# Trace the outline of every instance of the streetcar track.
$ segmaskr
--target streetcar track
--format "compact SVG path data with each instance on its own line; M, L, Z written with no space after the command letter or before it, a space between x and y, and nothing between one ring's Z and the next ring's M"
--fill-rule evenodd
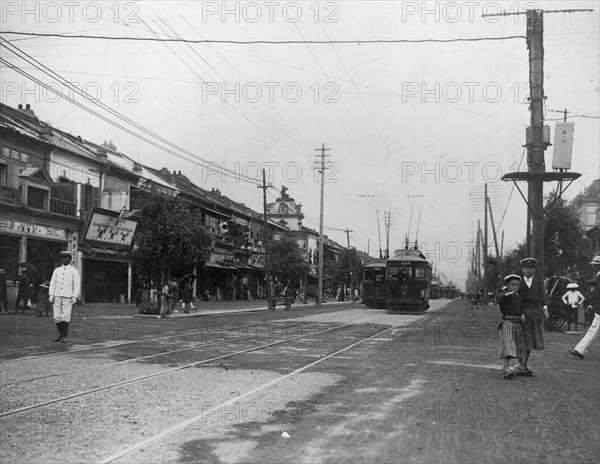
M310 368L322 362L333 358L342 353L379 336L398 327L400 323L349 345L289 373L246 392L220 404L220 408L225 408L229 405L234 404L245 398L261 391ZM113 454L98 462L101 464L109 464L138 450L146 448L151 445L172 434L188 427L196 423L206 417L204 412L172 426L153 436L143 440L123 450Z
M192 350L204 347L218 344L255 338L255 334L243 337L239 337L210 342L204 344L200 344L190 347L155 353L148 355L131 358L99 364L72 370L55 373L44 376L21 380L4 384L0 384L0 387L2 387L31 382L44 379L71 374L94 368L105 366L111 366L131 361L135 361L184 351ZM310 331L310 325L305 328Z
M172 338L182 336L184 337L203 333L207 333L206 328L203 329L184 333L179 333L140 340L136 340L125 342L88 348L51 353L40 355L29 356L4 360L0 360L0 365L16 362L43 358L53 356L59 356L77 353L93 351L103 349L110 349L133 344ZM257 326L252 326L251 329Z
M161 376L200 365L242 354L281 344L287 342L315 334L305 334L294 337L239 351L219 356L173 368L147 375L138 377L124 381L99 387L40 403L4 412L0 414L0 418L6 417L27 411L33 409L42 407L80 397L85 396L101 391L142 381L152 378ZM317 334L331 331L354 325L355 324L346 324L341 326L333 327L320 331L316 332Z

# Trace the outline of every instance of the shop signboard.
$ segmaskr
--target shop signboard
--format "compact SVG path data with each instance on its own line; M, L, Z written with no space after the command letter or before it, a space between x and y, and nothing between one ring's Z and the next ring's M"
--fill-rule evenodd
M14 233L22 235L44 238L50 239L65 240L67 239L66 230L58 228L36 224L29 222L24 222L1 218L0 221L0 232Z
M122 210L121 212L108 210L96 207L93 211L87 224L83 239L83 243L96 244L100 244L104 245L109 244L121 246L127 246L131 245L138 221L135 212Z

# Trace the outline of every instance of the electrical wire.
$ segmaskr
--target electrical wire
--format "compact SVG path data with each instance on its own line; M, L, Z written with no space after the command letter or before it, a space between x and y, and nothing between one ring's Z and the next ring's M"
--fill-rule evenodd
M350 40L289 40L276 41L262 40L238 41L234 40L196 39L171 38L167 39L116 36L84 35L73 35L54 33L39 33L19 31L0 31L0 33L18 35L40 37L52 37L74 39L128 40L135 41L158 41L190 43L196 44L211 43L242 45L262 44L269 45L310 44L353 44L357 45L366 44L385 44L408 43L441 43L464 42L495 41L500 40L523 39L527 39L527 37L522 35L499 37L461 38L441 39L396 39L362 40L358 39Z

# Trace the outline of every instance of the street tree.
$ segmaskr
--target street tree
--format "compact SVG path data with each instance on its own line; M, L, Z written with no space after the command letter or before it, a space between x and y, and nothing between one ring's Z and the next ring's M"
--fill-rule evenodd
M308 264L304 257L304 252L294 237L290 234L283 234L279 240L272 241L269 243L271 274L284 284L289 282L296 286L308 269Z
M141 211L141 216L133 242L133 263L137 270L155 277L159 277L162 283L169 276L180 277L191 272L195 263L199 266L204 266L214 245L212 236L202 225L200 212L191 210L188 204L178 198L147 191L139 191L136 196L136 208Z
M556 275L576 278L588 268L589 257L586 252L589 247L588 240L583 231L580 217L574 207L569 206L563 198L556 200L556 192L552 192L547 198L547 206L552 205L546 214L543 231L544 243L544 260L546 272L546 276Z
M549 277L553 275L575 278L584 273L588 267L589 255L588 257L589 241L583 231L580 219L575 209L571 207L562 198L555 201L557 193L553 192L546 197L546 206L547 212L545 216L543 232L544 248L544 272L540 272L539 278ZM527 245L523 242L516 245L503 259L504 274L520 270L520 260L528 256Z
M357 285L362 275L362 267L361 262L362 258L354 247L349 249L343 249L340 253L336 268L336 276L338 281L345 282L350 286L353 281L355 285Z

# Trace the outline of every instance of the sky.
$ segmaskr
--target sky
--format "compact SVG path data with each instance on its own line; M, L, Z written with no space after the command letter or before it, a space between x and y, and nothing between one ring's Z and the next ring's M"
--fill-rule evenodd
M532 7L544 9L544 62L545 120L554 142L555 122L562 121L564 108L575 129L571 170L583 174L564 193L568 201L600 176L599 16L597 2L395 2L389 1L275 2L28 2L4 1L1 5L2 58L29 77L2 63L1 101L7 105L29 104L42 121L96 143L112 140L119 151L148 166L180 171L201 187L213 189L262 212L262 191L256 187L264 168L271 184L267 201L275 201L283 184L302 207L305 226L319 230L321 184L316 164L325 146L324 229L327 236L345 246L349 232L350 245L375 257L386 248L386 221L389 225L389 251L403 247L406 235L431 257L437 271L463 286L479 219L483 227L483 187L487 182L497 234L507 252L525 239L526 204L512 183L499 179L506 173L526 170L525 129L530 123L525 15L481 16L503 12L516 13ZM71 90L61 77L106 105L101 107ZM9 32L105 37L85 38L16 35ZM22 57L30 56L56 74L48 75ZM546 170L551 171L553 146L546 149ZM80 107L84 106L119 124L119 128ZM595 9L591 12L550 12L567 9ZM44 84L71 98L75 104L47 89ZM122 122L109 109L137 124ZM556 186L546 182L545 195ZM490 221L490 253L494 253ZM133 136L140 133L155 144ZM277 43L241 43L266 40ZM452 39L481 39L443 42Z

